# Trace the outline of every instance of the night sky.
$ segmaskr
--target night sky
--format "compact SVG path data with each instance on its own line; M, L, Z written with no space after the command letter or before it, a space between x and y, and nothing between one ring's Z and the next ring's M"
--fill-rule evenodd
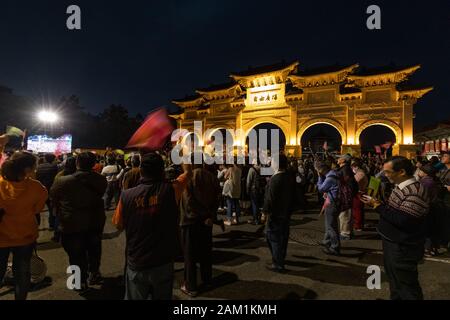
M416 104L416 126L450 118L450 1L292 1L166 1L129 1L1 0L0 5L0 84L13 88L15 93L34 99L36 105L58 101L61 96L79 95L83 107L96 114L111 104L123 104L134 114L139 112L144 114L157 106L169 106L172 99L181 98L199 88L228 81L230 73L261 65L277 63L283 60L299 60L301 69L340 64L358 63L363 66L374 67L394 63L398 65L423 64L413 78L415 84L434 85L435 89ZM82 31L69 31L66 27L66 8L72 4L80 5L82 12ZM382 11L382 30L369 31L366 27L366 7L371 4L378 4Z

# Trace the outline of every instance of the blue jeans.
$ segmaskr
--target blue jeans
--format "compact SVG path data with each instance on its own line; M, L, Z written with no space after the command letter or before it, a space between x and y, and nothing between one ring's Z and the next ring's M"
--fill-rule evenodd
M340 240L338 224L338 219L339 213L332 202L325 210L324 214L325 216L325 234L323 244L330 249L336 252L340 252Z
M239 199L227 197L226 201L227 203L227 218L231 220L232 219L233 209L234 207L236 214L236 219L238 220L240 216L241 211L239 201Z
M288 244L290 227L289 225L289 221L285 221L277 223L269 222L268 227L266 230L266 237L268 245L272 255L272 260L274 267L280 269L284 269L285 260L287 252L287 248Z
M7 268L8 258L11 251L13 255L13 273L15 284L15 300L26 300L30 287L31 274L30 269L30 265L32 253L34 248L35 244L23 246L18 247L0 248L0 283L3 279Z
M127 267L126 274L126 285L125 300L172 300L172 296L174 273L174 263L170 263L161 266L155 267L142 271L134 271Z

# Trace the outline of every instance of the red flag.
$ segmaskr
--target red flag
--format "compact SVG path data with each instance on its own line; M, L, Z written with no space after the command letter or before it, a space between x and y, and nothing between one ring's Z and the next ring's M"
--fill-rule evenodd
M135 133L127 144L126 148L137 148L150 150L154 151L159 149L163 147L167 139L174 129L165 109L162 108L151 113L144 122L141 126Z
M326 152L328 149L328 144L326 140L323 145L323 148Z
M381 147L378 145L376 145L375 148L375 150L377 154L381 154L382 152Z

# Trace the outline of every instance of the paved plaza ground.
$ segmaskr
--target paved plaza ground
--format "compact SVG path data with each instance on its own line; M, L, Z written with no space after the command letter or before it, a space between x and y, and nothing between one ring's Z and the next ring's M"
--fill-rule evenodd
M355 240L343 241L342 256L334 257L325 255L318 244L323 235L323 217L319 217L317 208L312 208L303 213L294 214L292 218L290 239L286 265L288 272L284 274L273 273L267 270L265 265L272 260L263 235L263 227L246 224L229 227L223 233L218 226L214 227L213 271L214 283L212 290L201 292L197 299L389 299L388 284L383 273L381 290L369 290L366 286L366 281L369 276L366 272L368 265L383 265L382 261L381 242L373 227L356 234ZM38 252L48 265L48 275L51 279L51 285L41 287L30 293L29 300L90 300L123 299L123 277L125 237L116 231L110 223L112 212L108 212L107 224L104 231L102 265L101 270L105 279L103 285L94 287L84 297L66 288L68 260L67 256L59 244L50 241L51 235L50 231L42 230L39 241ZM423 288L425 299L450 299L450 257L447 252L435 258L426 258L419 268L420 280ZM179 289L183 276L183 262L177 262L175 268L174 299L189 299ZM12 289L5 287L0 290L0 301L13 299ZM377 216L373 211L367 214L367 222L375 225ZM242 221L246 221L248 217L243 217Z

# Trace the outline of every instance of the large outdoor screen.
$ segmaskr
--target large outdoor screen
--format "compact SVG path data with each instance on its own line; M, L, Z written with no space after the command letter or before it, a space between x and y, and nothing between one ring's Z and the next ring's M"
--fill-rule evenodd
M27 143L27 150L32 151L38 153L54 153L58 154L69 153L72 151L72 136L68 134L58 138L54 138L43 135L29 136Z

